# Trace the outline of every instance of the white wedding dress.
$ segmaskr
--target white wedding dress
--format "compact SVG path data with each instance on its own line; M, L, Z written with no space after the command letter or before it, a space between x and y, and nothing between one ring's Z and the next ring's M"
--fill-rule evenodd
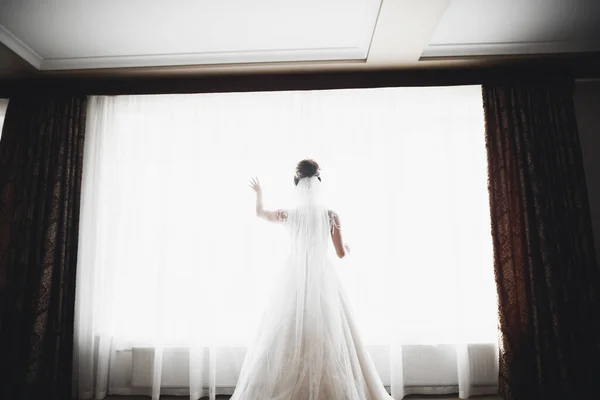
M295 209L278 213L291 238L291 252L259 327L259 332L248 350L232 400L391 400L391 396L386 392L370 358L361 341L347 301L331 261L327 253L331 242L330 233L335 226L334 215L321 203L319 194L320 182L315 177L301 179L297 186L298 204Z

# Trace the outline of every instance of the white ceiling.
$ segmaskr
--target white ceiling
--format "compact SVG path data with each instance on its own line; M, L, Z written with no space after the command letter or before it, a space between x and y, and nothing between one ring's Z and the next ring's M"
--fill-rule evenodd
M346 64L360 68L417 65L422 58L473 56L600 51L600 0L239 0L0 0L0 41L39 70L57 70L138 67L186 66L225 67L229 65L292 65L313 61L315 65Z
M430 44L424 49L423 56L455 56L521 54L588 52L600 51L600 0L452 0L445 12L431 38Z

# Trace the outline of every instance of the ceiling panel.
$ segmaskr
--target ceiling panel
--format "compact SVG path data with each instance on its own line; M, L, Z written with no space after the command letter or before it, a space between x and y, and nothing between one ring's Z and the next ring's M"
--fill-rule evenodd
M0 25L42 59L41 69L120 67L172 65L324 60L365 59L376 22L381 0L180 0L176 1L156 0L114 0L92 1L70 0L0 0Z
M445 13L439 22L429 45L424 51L423 56L481 55L504 54L523 54L600 51L600 1L594 0L452 0Z

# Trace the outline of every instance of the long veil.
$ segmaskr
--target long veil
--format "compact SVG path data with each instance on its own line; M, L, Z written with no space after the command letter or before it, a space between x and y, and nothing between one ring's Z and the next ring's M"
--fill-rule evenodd
M331 224L330 213L325 206L323 192L320 181L316 177L300 179L296 187L296 207L288 211L284 222L290 235L291 251L291 260L296 267L305 267L310 264L314 268L321 266L326 257L329 246L329 236Z

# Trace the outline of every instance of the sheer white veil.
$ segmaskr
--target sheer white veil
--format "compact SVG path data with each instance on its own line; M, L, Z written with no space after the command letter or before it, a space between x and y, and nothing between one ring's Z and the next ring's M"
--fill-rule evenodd
M296 206L299 207L312 205L313 207L318 205L323 206L324 200L323 196L322 183L316 175L312 177L304 178L299 179L298 183L296 186L296 196L297 202Z
M330 223L329 212L325 205L324 193L321 182L318 177L314 176L313 177L300 179L296 187L296 207L289 211L286 223L291 236L292 250L292 256L312 259L316 256L324 256L328 248L329 241ZM294 261L300 262L303 260L295 260Z

